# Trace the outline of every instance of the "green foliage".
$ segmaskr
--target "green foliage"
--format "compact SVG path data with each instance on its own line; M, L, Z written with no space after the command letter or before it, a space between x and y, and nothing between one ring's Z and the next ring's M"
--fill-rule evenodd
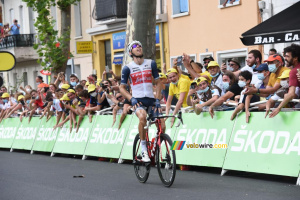
M69 48L70 44L70 29L68 26L68 31L64 32L62 35L58 36L58 31L54 29L55 21L51 15L50 10L51 6L57 6L61 10L67 9L69 7L74 4L82 0L57 0L57 2L54 0L23 0L21 1L26 2L28 7L32 7L34 11L38 12L38 16L34 25L38 32L38 38L40 42L39 44L35 44L33 48L36 49L38 54L40 58L38 61L39 64L41 64L44 70L50 70L51 67L53 71L58 72L62 66L66 65L67 60L69 59L64 52ZM55 45L59 42L59 46ZM72 58L72 55L68 56ZM47 63L51 63L50 65Z

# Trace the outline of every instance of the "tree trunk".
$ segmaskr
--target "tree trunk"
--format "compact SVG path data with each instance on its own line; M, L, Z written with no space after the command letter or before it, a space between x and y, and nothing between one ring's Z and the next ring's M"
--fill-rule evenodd
M140 41L142 43L143 47L144 58L151 59L155 60L156 51L155 46L155 38L156 16L156 0L128 0L127 24L126 32L126 36L125 51L123 64L128 64L132 60L127 54L127 46L131 41L136 40Z
M63 8L61 8L61 36L63 36L62 50L63 55L67 58L71 57L70 56L70 39L71 21L71 17L70 19L71 13L71 4L70 6ZM59 69L59 71L65 72L66 71L67 63L67 59L64 64Z

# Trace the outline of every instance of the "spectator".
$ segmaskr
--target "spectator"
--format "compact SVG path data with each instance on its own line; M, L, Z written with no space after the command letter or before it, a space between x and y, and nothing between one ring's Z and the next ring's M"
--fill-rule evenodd
M10 35L10 30L9 23L6 23L4 26L4 37L6 37Z
M237 58L233 58L228 61L229 66L227 68L227 66L224 62L222 65L221 69L222 73L224 73L228 70L232 72L236 72L240 70L240 64Z
M77 74L74 73L70 75L70 84L73 88L80 84L79 79Z
M172 68L168 70L167 75L171 83L171 85L169 89L169 95L167 100L166 109L166 115L168 115L170 111L172 99L175 97L177 99L177 103L175 108L173 112L173 116L174 115L182 108L180 107L187 107L187 97L189 90L190 85L190 81L187 80L181 77L179 77L179 75L176 69ZM176 118L172 118L171 123L171 127L173 126L174 120Z
M296 79L298 78L296 77L300 77L300 72L299 74L300 68L300 63L299 65L300 59L300 46L295 44L292 44L292 45L285 48L284 51L285 60L287 67L293 66L293 69L290 71L289 76L289 88L288 92L284 97L284 99L277 108L273 110L269 117L272 118L276 116L286 104L287 104L294 98L296 91L296 87L300 87L300 81Z
M235 97L239 96L241 92L243 89L238 85L237 80L235 76L232 72L228 71L226 71L223 75L222 79L223 81L223 90L225 90L225 94L219 98L209 107L209 111L212 118L213 118L214 114L214 110L216 107L223 106L221 105L225 102L235 101Z
M70 89L70 85L68 84L65 84L61 85L61 88L64 93L65 93Z
M243 88L242 93L241 91L239 103L235 110L234 111L231 117L231 120L233 120L239 112L245 108L245 103L246 105L247 103L246 108L249 107L249 104L260 100L259 99L256 95L246 95L245 92L247 88L245 87L248 86L249 88L252 78L252 73L248 71L242 71L240 74L238 84L240 88ZM247 109L246 112L246 116L248 120L250 116L250 114L248 110Z
M273 48L269 50L269 56L276 54L277 54L277 50Z
M87 81L85 80L81 80L80 83L80 85L84 86L83 87L83 89L86 85Z
M1 22L0 25L0 43L4 37L5 37L4 32L3 24Z
M210 61L207 68L209 73L212 78L211 85L212 86L216 85L217 87L222 89L223 88L223 85L222 76L220 72L220 68L218 63L215 61ZM221 97L224 93L224 92L223 89L222 92Z
M210 61L214 61L214 58L211 56L207 56L205 57L204 57L203 61L203 65L206 71L207 71L207 68Z
M34 100L32 105L33 107L30 112L28 123L30 123L32 117L35 112L38 114L39 114L41 110L45 107L43 102L42 99L40 92L36 91L37 90L32 90L30 93L30 94L32 98L32 100Z
M7 93L8 91L6 87L5 86L1 86L1 92L3 93Z
M166 75L162 73L159 73L159 77L161 81L162 85L162 89L161 94L162 92L162 98L163 98L162 100L163 104L166 104L168 98L169 92L170 83ZM177 102L177 99L175 98L173 98L171 104L171 105L175 106Z
M76 86L75 89L77 95L79 95L80 92L84 90L84 87L80 84Z
M67 80L66 81L64 72L60 72L60 74L59 72L57 78L54 83L57 87L58 85L58 88L62 88L62 85L65 84L69 84Z
M20 25L18 24L18 20L14 19L13 21L13 25L10 27L11 33L11 35L19 35L20 33Z
M124 120L127 115L127 114L133 112L130 109L132 108L131 103L126 99L125 99L121 93L117 93L116 96L116 101L117 99L116 105L113 109L113 122L112 126L113 126L116 120L116 116L117 114L121 114L121 115L120 119L118 128L119 130Z
M213 86L209 85L208 81L207 79L203 77L199 77L198 79L193 82L190 90L188 94L187 101L188 105L193 106L194 109L196 114L199 115L202 111L205 106L209 106L213 103L220 97L222 90L215 85ZM191 97L192 95L193 99L191 100L190 96Z

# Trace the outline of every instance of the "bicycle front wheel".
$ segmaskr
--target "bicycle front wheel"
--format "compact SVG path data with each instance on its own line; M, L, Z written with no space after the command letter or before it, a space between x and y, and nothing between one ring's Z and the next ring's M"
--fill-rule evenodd
M175 179L176 171L176 158L175 151L171 149L173 143L170 137L166 134L161 134L160 137L161 145L159 146L158 144L156 151L156 163L160 179L166 187L170 187L173 183Z
M139 135L140 134L137 134L134 141L133 146L133 159L134 169L136 176L139 181L139 182L144 183L146 182L149 176L150 170L150 163L145 163L141 161L142 157L141 150L142 150L141 145L141 141Z

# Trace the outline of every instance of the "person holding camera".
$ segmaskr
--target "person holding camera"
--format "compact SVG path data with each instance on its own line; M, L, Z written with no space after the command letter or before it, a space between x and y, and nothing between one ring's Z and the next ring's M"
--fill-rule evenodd
M59 72L57 78L54 83L57 87L61 89L62 87L62 85L67 84L69 84L67 80L66 81L64 72L60 72L60 74Z
M14 19L13 21L13 25L10 27L11 35L19 35L20 33L20 25L18 24L18 20Z

